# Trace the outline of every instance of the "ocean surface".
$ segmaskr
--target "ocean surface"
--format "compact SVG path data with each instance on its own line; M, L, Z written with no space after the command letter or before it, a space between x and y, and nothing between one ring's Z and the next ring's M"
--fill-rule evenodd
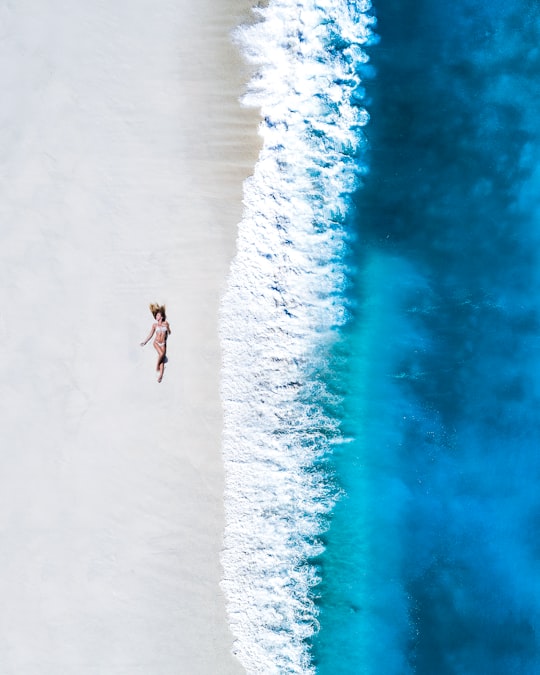
M235 652L248 673L499 675L540 673L540 254L540 2L436 1L271 0L254 11L254 23L239 28L234 38L255 70L243 103L261 109L262 151L244 191L245 209L221 314L226 526L222 559L229 620L235 639Z

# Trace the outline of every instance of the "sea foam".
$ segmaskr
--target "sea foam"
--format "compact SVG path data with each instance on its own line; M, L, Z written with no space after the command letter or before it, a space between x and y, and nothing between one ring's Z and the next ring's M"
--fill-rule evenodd
M361 80L368 58L362 48L373 39L369 3L340 0L276 0L255 11L257 22L237 29L236 39L255 70L243 103L260 108L262 147L254 172L244 185L244 214L238 230L237 247L221 308L220 327L223 358L222 375L226 523L222 561L229 622L236 639L234 651L249 673L314 673L307 641L317 628L317 609L311 592L319 579L310 559L321 551L320 537L336 492L324 469L324 459L334 443L341 441L338 418L332 411L336 402L324 379L337 329L347 320L344 298L347 274L344 258L347 247L346 221L350 195L357 187L364 168L362 160L365 144L362 128L368 121Z

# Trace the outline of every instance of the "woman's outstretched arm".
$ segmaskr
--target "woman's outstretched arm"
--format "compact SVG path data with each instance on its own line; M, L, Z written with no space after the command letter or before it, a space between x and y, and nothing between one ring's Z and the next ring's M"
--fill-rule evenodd
M148 336L144 341L140 343L142 347L143 346L147 344L147 343L155 333L156 324L153 324L152 327L150 334Z

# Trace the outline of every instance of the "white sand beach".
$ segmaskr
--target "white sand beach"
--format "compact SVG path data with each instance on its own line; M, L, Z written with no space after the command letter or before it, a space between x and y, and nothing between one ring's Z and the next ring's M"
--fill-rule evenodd
M224 675L244 672L230 652L232 643L219 584L223 524L218 312L241 211L242 180L250 173L257 153L256 114L242 109L237 100L247 75L229 31L249 16L250 0L112 0L108 2L20 0L0 3L0 83L4 93L0 116L0 335L3 347L0 357L1 462L0 481L0 673L4 675ZM157 385L153 344L138 346L152 325L149 302L165 302L172 331L164 380Z

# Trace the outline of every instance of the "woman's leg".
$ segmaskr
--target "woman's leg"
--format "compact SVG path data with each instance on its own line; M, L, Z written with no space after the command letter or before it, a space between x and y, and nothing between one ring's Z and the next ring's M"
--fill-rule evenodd
M157 370L159 374L158 378L158 382L161 382L164 372L164 364L166 351L166 347L159 347L155 346L158 351L158 355Z
M157 361L156 367L156 371L159 371L160 365L164 357L165 351L164 347L160 347L155 342L153 346L156 350L158 356Z

